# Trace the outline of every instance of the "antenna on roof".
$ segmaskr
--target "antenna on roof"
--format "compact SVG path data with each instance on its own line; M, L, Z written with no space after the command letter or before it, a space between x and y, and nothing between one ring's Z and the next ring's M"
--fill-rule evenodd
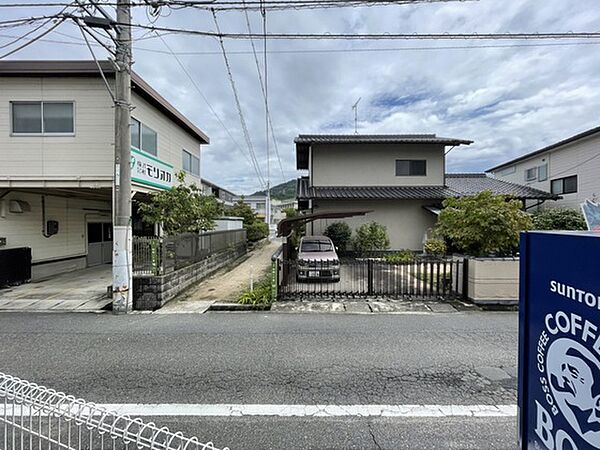
M357 114L358 108L358 103L360 102L361 98L360 96L359 98L352 107L352 108L354 111L354 116L355 134L358 134L357 128L358 118L358 112Z

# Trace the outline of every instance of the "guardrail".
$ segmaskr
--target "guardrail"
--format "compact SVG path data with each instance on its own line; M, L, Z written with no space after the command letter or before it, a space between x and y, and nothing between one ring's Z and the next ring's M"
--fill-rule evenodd
M119 414L81 399L0 372L0 442L3 450L47 449L90 450L144 449L159 450L218 450L211 442L202 443L195 437L186 437L180 432L171 432L167 427L160 427L151 422L146 423L141 419Z

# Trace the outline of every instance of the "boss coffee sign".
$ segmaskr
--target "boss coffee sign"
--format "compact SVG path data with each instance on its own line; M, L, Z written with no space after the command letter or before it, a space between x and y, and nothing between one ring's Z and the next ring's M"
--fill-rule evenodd
M566 450L600 449L600 234L588 232L566 233L532 232L522 234L521 245L520 320L519 355L519 433L521 449Z
M149 155L132 148L131 151L131 173L132 181L149 186L162 189L170 189L174 183L173 166Z

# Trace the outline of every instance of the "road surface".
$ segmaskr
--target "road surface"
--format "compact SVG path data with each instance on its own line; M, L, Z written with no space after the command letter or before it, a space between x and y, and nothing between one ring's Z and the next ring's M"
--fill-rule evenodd
M514 449L516 445L516 416L517 314L508 312L468 312L464 313L417 315L282 314L270 313L144 314L139 315L0 313L0 370L98 403L107 404L137 404L138 409L154 405L152 421L232 449ZM409 413L365 416L366 405L396 405ZM231 413L207 417L207 407L224 404L234 405ZM192 405L193 415L182 415L176 404ZM294 414L277 413L283 406L305 408ZM314 405L329 405L328 414L314 414ZM274 416L251 415L251 405ZM496 414L473 414L486 406ZM476 417L464 416L461 407Z

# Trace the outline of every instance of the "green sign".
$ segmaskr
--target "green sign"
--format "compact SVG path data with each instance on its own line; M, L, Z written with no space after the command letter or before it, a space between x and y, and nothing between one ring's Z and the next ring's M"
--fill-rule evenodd
M174 184L173 166L158 159L148 154L132 148L131 151L131 161L132 181L141 184L161 189L170 189Z

